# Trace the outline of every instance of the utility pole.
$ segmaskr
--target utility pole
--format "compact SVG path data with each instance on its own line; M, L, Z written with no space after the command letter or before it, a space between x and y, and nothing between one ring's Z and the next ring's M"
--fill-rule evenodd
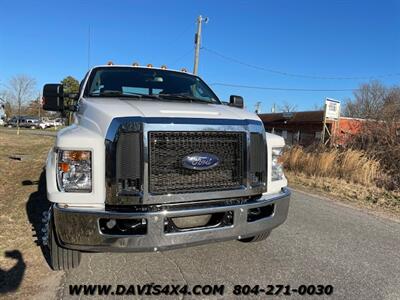
M39 123L41 119L41 95L39 91L38 100L38 113Z
M326 102L324 105L323 123L323 126L321 134L321 143L324 144L325 142L325 135L326 119Z
M21 134L20 133L20 128L21 112L21 99L19 95L18 96L18 112L17 127L17 135Z
M276 112L276 105L274 102L273 105L271 109L271 112L274 113Z
M206 17L204 18L200 15L197 19L197 31L195 35L195 48L194 65L193 74L197 75L198 71L199 58L200 48L201 38L202 22L206 23L208 22L208 18Z

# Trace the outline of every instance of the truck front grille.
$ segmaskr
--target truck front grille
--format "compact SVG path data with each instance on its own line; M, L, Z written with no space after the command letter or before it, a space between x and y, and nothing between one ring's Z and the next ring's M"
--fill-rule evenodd
M198 132L164 132L149 132L148 140L149 146L149 192L156 195L163 194L169 194L216 191L240 188L244 184L245 164L245 132L208 132L204 131ZM217 156L220 162L216 167L205 170L193 170L184 168L182 164L182 159L186 156L195 153L208 153Z

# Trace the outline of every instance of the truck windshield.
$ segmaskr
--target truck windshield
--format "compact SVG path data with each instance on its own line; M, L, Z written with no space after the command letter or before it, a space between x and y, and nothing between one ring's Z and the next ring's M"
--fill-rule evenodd
M198 101L221 104L218 98L213 92L199 77L179 72L164 70L147 68L127 67L100 67L93 70L89 78L85 91L85 96L96 97L118 97L141 98L152 98L169 100Z

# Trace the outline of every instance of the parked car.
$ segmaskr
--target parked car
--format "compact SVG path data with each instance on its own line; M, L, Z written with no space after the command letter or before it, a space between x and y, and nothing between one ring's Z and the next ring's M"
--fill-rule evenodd
M20 124L23 118L24 117L20 116L22 117L14 116L5 123L4 126L9 128L16 127L17 127L18 119L20 120Z
M23 117L20 122L19 126L23 128L25 128L38 129L42 127L40 127L40 123L41 123L39 119L34 117Z
M57 118L53 120L51 120L47 118L43 118L40 125L40 128L43 129L54 127L57 127L64 126L64 120L61 118Z
M51 268L57 270L67 269L79 266L82 252L135 251L157 251L227 240L238 240L242 242L256 242L267 238L272 230L283 223L287 218L290 196L280 157L284 146L284 138L266 132L260 118L255 114L244 110L243 97L231 95L229 105L223 105L216 95L200 77L188 73L163 69L108 65L95 67L88 72L81 86L76 121L73 125L59 131L47 158L46 168L47 196L52 205L46 214L43 241L49 246ZM45 110L64 111L63 85L59 84L46 84L43 91Z
M47 118L42 118L41 122L40 123L40 128L43 129L49 128L54 126L54 121L50 120Z
M55 128L56 127L63 126L65 125L64 119L60 118L56 118L53 123L54 123Z

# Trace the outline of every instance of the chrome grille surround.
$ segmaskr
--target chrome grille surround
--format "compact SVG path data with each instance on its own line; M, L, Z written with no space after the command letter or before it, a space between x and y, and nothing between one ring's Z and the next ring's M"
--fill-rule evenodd
M135 197L131 200L125 197L119 201L116 197L115 193L111 193L114 180L109 173L106 179L107 203L126 205L145 204L156 204L186 202L204 200L243 197L258 195L266 191L266 182L256 186L252 185L250 173L250 161L248 153L250 153L250 139L251 133L257 133L262 134L265 145L265 131L261 121L244 119L245 120L229 119L178 118L140 117L121 117L113 119L109 127L106 137L106 145L117 142L119 130L122 127L134 130L140 129L143 137L143 181L142 190L139 197ZM234 189L213 191L207 191L173 194L155 194L150 192L149 187L149 132L163 132L161 131L169 132L173 131L196 132L204 131L209 132L242 132L245 137L245 144L246 154L244 164L244 175L243 184L239 187ZM115 164L115 160L108 163L111 164ZM107 152L110 147L106 147L106 158Z

